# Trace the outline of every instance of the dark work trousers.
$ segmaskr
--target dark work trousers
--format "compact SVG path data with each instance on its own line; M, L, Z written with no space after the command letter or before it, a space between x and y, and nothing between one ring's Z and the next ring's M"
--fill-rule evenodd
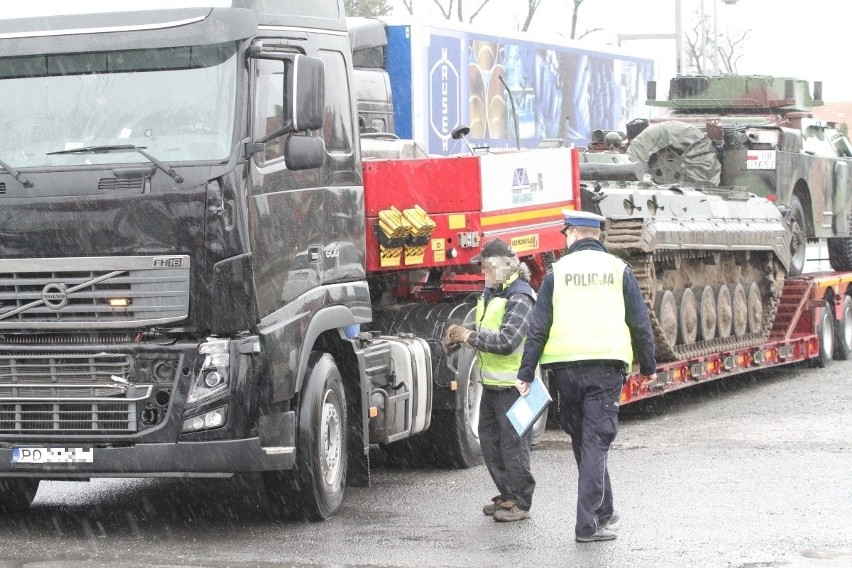
M618 432L619 399L625 376L618 368L593 363L587 366L552 368L558 389L560 420L563 430L571 436L574 455L578 469L578 493L575 532L577 536L590 536L596 532L600 522L608 520L613 511L613 499L607 464L608 451Z
M535 484L535 480L530 470L531 446L531 430L523 437L519 436L505 414L520 395L515 387L496 389L484 386L480 403L479 436L485 464L503 500L513 500L520 509L530 510Z

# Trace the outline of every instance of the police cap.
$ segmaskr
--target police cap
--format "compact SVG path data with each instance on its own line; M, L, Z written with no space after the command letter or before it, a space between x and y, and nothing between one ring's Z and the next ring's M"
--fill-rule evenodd
M485 244L479 254L471 258L471 263L477 264L482 262L484 259L498 257L513 257L515 256L514 252L506 242L499 238L495 238Z
M564 236L570 226L574 226L591 227L589 228L601 229L602 225L605 221L605 217L592 213L583 211L567 210L568 209L562 211L565 225L561 232Z

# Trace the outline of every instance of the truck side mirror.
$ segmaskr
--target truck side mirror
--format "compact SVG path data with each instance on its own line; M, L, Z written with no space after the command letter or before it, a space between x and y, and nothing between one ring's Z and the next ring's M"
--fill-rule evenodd
M324 140L318 137L294 135L286 138L284 142L284 151L283 153L286 167L290 170L302 170L318 168L323 165L326 152L325 147Z
M285 124L290 124L293 132L299 132L321 129L324 122L325 100L325 83L324 62L319 58L301 55L294 55L292 64L285 67L284 101L286 106L284 113Z

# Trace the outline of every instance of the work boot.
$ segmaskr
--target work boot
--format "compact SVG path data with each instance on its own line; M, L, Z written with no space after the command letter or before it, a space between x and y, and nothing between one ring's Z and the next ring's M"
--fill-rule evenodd
M501 503L499 508L494 512L494 520L500 522L510 522L522 520L530 518L530 512L519 508L512 500L508 500Z
M575 537L576 541L582 543L603 541L607 541L617 539L617 534L607 528L599 527L593 535L587 536L582 536L578 535Z
M500 506L503 501L501 495L497 495L492 498L490 502L483 506L482 510L485 515L490 516L494 515L497 510Z
M611 515L608 519L604 520L599 520L599 526L605 528L613 529L617 528L620 521L620 516L617 511L613 511Z

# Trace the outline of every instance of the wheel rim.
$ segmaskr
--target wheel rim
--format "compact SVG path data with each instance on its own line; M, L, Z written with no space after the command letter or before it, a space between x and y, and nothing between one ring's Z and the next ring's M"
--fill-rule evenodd
M759 289L756 283L752 283L749 290L748 297L748 306L747 310L748 316L748 328L750 333L757 333L761 330L762 326L763 313L762 308L762 300Z
M792 275L797 275L801 273L804 266L806 254L806 237L799 219L791 218L790 222L791 238L790 246L791 260L790 264Z
M677 151L669 147L667 147L653 154L649 162L652 162L651 171L652 179L658 184L678 183L683 181L682 168L682 157Z
M852 306L847 305L844 310L842 319L843 331L843 339L847 350L852 351Z
M727 285L722 284L719 288L717 296L717 333L720 338L726 338L731 335L733 324L733 316L731 292Z
M340 401L336 393L331 390L327 390L323 399L320 435L320 463L322 470L322 477L328 485L333 486L339 482L341 465L342 440L343 432L341 425Z
M833 352L833 339L831 315L826 307L822 319L822 331L820 341L823 347L823 351L826 357L830 357Z
M471 363L468 373L468 377L466 393L466 410L472 434L478 440L479 438L478 428L480 417L480 402L482 394L482 385L476 376L476 358Z

